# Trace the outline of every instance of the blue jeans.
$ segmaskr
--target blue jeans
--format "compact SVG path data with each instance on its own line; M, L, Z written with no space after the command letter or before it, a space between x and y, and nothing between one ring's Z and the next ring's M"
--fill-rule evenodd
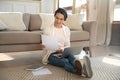
M67 53L70 51L67 51L62 53L67 54L67 56L63 56L60 58L53 56L55 54L63 54L61 53L56 53L58 52L51 53L51 54L48 59L50 64L57 66L62 67L67 71L74 73L75 71L74 66L74 62L75 58L71 53ZM69 55L68 56L68 54L69 54Z

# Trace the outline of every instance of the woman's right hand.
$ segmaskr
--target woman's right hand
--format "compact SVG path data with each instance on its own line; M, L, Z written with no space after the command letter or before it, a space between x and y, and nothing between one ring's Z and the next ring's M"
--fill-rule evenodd
M45 48L45 45L41 44L40 43L40 47L41 49Z

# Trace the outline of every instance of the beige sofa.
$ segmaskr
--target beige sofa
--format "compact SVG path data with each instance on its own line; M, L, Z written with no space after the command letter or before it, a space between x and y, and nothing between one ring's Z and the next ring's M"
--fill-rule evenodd
M22 51L27 51L40 50L39 45L41 42L41 36L42 32L41 25L42 27L43 21L46 20L46 22L43 22L45 23L49 22L45 19L43 20L43 18L47 18L45 16L45 15L43 14L41 15L44 15L44 16L41 16L38 14L32 14L24 13L23 16L23 21L25 25L26 29L27 30L1 30L0 33L0 52L5 52ZM83 30L81 30L71 29L71 45L73 46L77 45L88 46L94 46L95 44L96 35L95 37L96 31L96 22L94 21L86 21L88 22L83 22L82 25ZM16 20L13 21L16 23ZM51 16L53 16L52 14Z

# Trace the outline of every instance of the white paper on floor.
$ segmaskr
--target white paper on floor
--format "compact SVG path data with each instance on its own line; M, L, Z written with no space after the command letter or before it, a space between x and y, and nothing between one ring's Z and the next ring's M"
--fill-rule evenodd
M39 70L33 71L32 72L34 76L40 75L43 75L52 74L52 73L48 68L44 68Z

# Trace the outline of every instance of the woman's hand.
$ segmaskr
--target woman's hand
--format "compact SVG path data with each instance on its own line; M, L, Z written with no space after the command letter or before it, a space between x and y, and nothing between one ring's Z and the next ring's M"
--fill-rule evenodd
M62 53L62 49L58 48L60 49L56 50L56 52Z
M46 48L45 47L45 45L41 44L40 45L40 49Z

